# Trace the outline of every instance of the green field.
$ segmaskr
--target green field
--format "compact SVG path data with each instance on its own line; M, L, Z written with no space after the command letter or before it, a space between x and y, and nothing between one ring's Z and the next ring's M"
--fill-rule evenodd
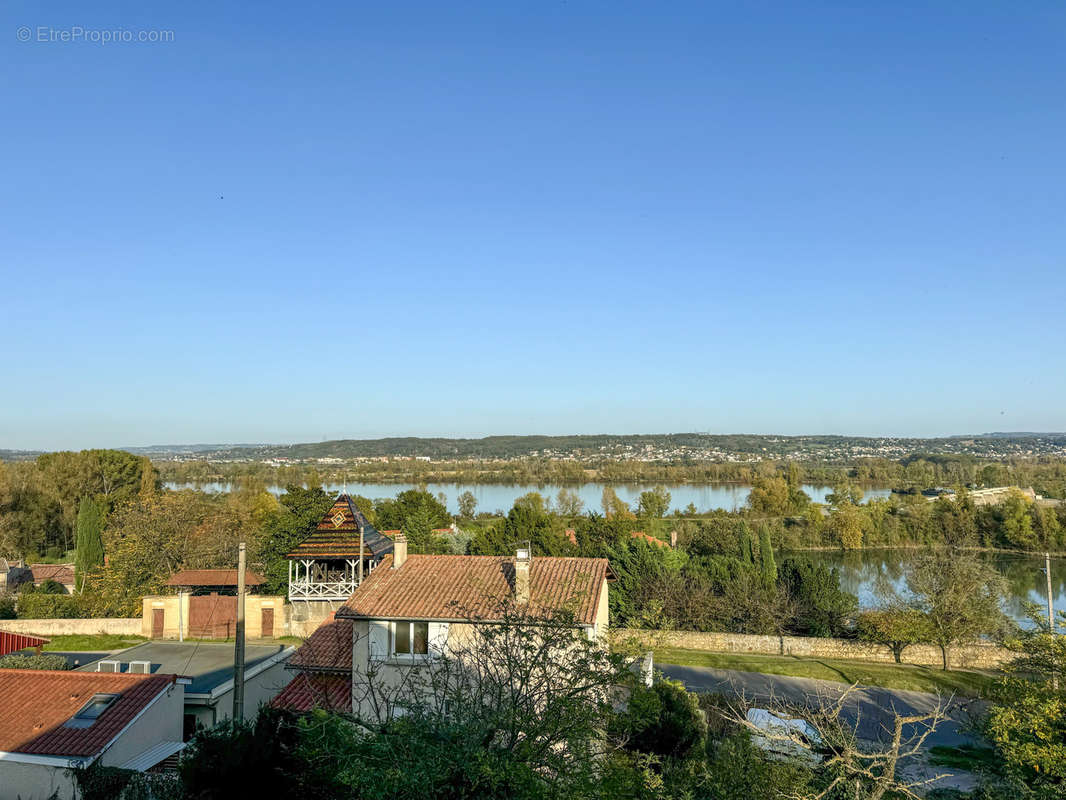
M948 692L968 696L979 696L987 692L995 680L992 675L973 671L955 670L944 671L926 667L841 660L730 653L720 653L674 648L657 648L654 659L659 663L705 667L816 679L896 689L929 692Z

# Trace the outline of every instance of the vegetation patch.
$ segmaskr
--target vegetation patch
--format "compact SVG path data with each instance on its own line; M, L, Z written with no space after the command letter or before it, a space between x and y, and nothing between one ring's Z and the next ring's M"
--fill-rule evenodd
M148 640L144 637L133 635L103 634L52 635L48 644L44 645L43 650L48 651L70 652L91 651L108 651L128 648Z

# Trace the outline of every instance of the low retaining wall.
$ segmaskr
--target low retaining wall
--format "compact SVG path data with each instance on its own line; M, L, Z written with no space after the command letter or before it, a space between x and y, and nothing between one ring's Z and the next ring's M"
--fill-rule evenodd
M620 640L633 637L646 645L718 652L744 653L858 660L893 664L895 660L889 646L858 641L829 638L749 635L742 634L628 629L616 629L611 633ZM992 645L976 644L949 648L949 664L951 668L988 669L999 667L1015 657L1011 651ZM902 651L902 663L924 666L939 667L943 664L940 648L933 645L910 645Z
M141 635L142 622L141 618L99 618L77 619L49 618L51 619L28 619L0 620L0 629L11 632L36 635L46 638L59 635L91 635L98 634Z

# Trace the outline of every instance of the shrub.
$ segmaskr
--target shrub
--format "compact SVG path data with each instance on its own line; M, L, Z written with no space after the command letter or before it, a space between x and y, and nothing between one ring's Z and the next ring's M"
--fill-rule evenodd
M18 599L18 616L22 618L34 619L57 618L87 618L92 616L91 603L87 597L79 595L28 593L20 595Z
M0 657L0 669L26 669L49 670L64 670L68 669L66 657L55 654L16 654Z
M626 713L617 717L618 733L627 740L626 745L629 749L673 759L683 759L696 752L702 751L707 733L707 725L696 695L687 692L679 682L662 679L649 689L639 685L631 693Z
M17 615L16 612L16 599L14 595L9 593L0 593L0 619L15 619Z

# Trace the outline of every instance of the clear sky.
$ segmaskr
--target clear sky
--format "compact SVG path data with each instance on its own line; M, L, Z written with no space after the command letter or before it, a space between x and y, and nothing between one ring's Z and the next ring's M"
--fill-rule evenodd
M0 447L52 449L161 443L307 441L344 437L682 431L934 435L991 430L1066 430L1066 5L1060 0L988 3L649 3L602 2L72 3L8 1L0 11L0 277ZM170 42L88 42L115 31L170 36Z

